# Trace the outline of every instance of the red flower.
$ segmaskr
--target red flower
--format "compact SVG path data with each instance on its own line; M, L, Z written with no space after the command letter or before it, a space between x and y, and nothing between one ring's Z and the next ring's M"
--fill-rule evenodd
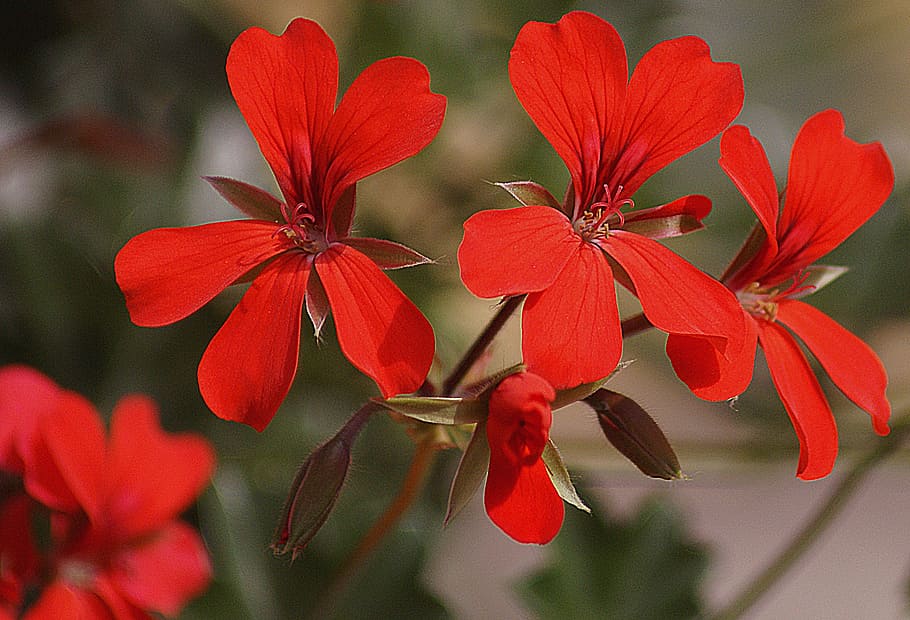
M209 179L224 196L257 219L215 223L188 228L151 230L130 240L116 257L115 270L132 319L137 325L158 326L172 323L196 311L232 283L253 278L251 286L203 355L198 372L200 390L209 407L219 416L265 429L289 390L297 367L303 301L317 333L331 309L342 351L355 366L376 381L384 397L416 390L424 381L434 354L434 332L424 316L380 270L428 261L418 253L388 241L350 238L355 182L417 153L437 134L444 114L445 98L430 92L426 68L415 60L397 57L375 62L356 79L334 111L338 77L337 57L333 43L316 23L297 18L280 37L255 27L242 33L233 44L227 62L227 74L234 97L275 176L283 196L283 202L256 188L228 179Z
M78 394L56 388L56 398L46 398L40 411L31 405L35 374L16 368L14 373L0 371L5 397L4 414L17 409L35 420L28 437L28 449L20 453L24 488L28 495L51 510L52 550L45 562L48 581L41 585L41 596L25 616L29 618L70 618L93 617L144 618L151 611L176 616L186 602L206 588L211 578L211 568L204 546L196 531L176 519L208 484L214 465L214 454L206 440L193 436L168 436L160 430L154 405L146 397L125 397L114 410L109 441L94 407ZM25 509L18 499L5 502L0 520L28 521L34 506ZM28 558L23 549L28 546L37 554L30 540L12 549L7 537L0 537L0 557ZM35 580L39 571L31 570L22 573Z
M622 214L620 209L633 204L629 198L651 174L717 135L740 111L743 95L740 71L734 64L712 62L705 42L693 36L660 43L644 56L629 81L623 43L612 26L594 15L574 11L555 24L531 22L523 27L512 50L509 64L511 81L520 102L569 168L572 183L562 210L552 197L514 209L479 212L467 220L458 256L463 282L476 295L487 298L528 293L522 314L523 356L529 367L559 389L597 380L609 374L621 358L622 342L613 277L636 293L648 320L665 332L711 336L721 350L731 335L741 331L742 318L735 299L718 283L652 239L677 235L699 227L711 204L703 196L689 196L660 207Z
M540 457L547 444L552 420L551 404L556 395L552 386L543 378L530 372L523 372L506 377L491 393L486 430L490 451L489 469L485 490L485 506L490 519L507 534L518 542L546 544L559 532L564 516L563 502L551 481L545 464Z
M830 109L809 118L798 133L792 150L786 191L780 199L768 160L760 143L742 125L729 128L722 137L720 164L754 210L760 222L722 280L739 297L747 322L747 335L740 350L721 367L725 373L751 379L757 343L762 347L775 385L800 440L800 455L797 475L804 479L820 478L831 472L837 453L837 430L831 409L812 370L794 335L803 341L841 391L858 406L871 415L875 431L882 436L889 432L890 405L885 396L887 376L879 358L865 343L824 314L798 299L817 289L813 282L822 284L831 268L809 266L844 241L880 208L893 188L894 178L890 161L880 143L860 144L846 137L841 113ZM669 343L678 373L699 396L702 369L711 365L703 358L712 354L693 340ZM857 187L863 190L857 200Z

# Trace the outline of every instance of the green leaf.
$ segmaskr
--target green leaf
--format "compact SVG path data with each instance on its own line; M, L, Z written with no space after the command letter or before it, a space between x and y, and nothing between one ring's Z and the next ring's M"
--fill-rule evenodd
M547 548L549 556L545 566L519 583L517 590L539 619L546 620L564 620L568 618L608 618L612 620L657 620L701 617L704 611L699 592L699 584L707 566L707 552L689 539L677 514L665 504L651 501L643 505L638 514L628 520L619 520L601 516L597 510L593 517L569 511L561 533Z
M552 440L553 439L549 439L542 453L541 457L547 468L548 473L553 484L562 499L583 511L590 513L590 508L586 505L578 494L559 452Z
M602 388L584 400L596 411L602 429L608 440L615 447L645 474L651 477L670 480L684 478L678 459L667 439L655 421L648 415L646 411L631 399L616 392Z
M494 183L494 185L506 190L510 194L524 206L534 205L549 206L561 210L561 206L554 196L544 187L532 181L514 182Z
M282 219L281 210L281 202L269 193L261 189L241 181L225 177L211 176L202 176L225 200L244 213L253 218L270 221L278 221Z
M343 243L361 252L375 262L381 269L390 270L426 264L435 262L433 260L404 245L385 240L370 238L351 237L343 239Z
M463 454L450 489L447 512L444 521L444 525L455 517L474 495L481 484L487 472L489 465L490 450L486 433L486 420L478 422L471 439Z
M376 399L374 402L388 409L420 421L437 424L453 425L475 423L485 420L488 414L487 403L481 400L464 398L407 396L401 396L383 400Z

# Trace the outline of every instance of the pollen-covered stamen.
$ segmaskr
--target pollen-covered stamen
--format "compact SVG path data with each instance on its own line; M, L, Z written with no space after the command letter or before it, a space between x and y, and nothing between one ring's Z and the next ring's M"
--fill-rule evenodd
M309 253L317 253L326 250L328 245L324 232L317 225L315 216L310 212L308 206L304 203L297 204L292 213L286 204L282 203L280 207L282 215L286 223L281 225L275 232L273 236L283 233L299 247Z
M574 223L575 231L587 241L607 236L611 225L622 227L624 223L624 217L621 211L624 206L634 207L634 201L629 198L620 198L623 188L622 184L618 186L615 196L611 192L609 186L604 184L604 200L591 204Z
M745 310L754 316L773 322L775 321L778 311L778 305L780 300L795 296L809 289L814 289L815 285L802 285L810 275L808 272L802 271L793 277L793 281L785 289L762 286L759 282L753 282L735 294Z

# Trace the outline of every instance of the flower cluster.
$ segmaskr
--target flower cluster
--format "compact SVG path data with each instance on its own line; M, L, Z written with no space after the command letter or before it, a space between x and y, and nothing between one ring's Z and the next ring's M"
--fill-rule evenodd
M0 369L0 535L0 618L150 618L153 612L175 617L187 602L207 588L212 572L207 553L198 532L177 518L207 485L214 467L214 454L207 441L197 436L163 434L154 404L143 396L122 398L113 411L109 438L94 407L80 395L63 389L33 369L23 366L8 366ZM38 537L36 523L43 523L48 531L48 541Z
M413 58L392 58L376 62L360 74L335 108L339 66L333 43L311 20L295 19L279 37L254 27L238 36L227 59L227 73L232 93L278 183L281 198L231 178L207 178L219 193L252 219L147 231L128 241L115 260L116 275L133 322L145 326L167 325L193 313L233 283L250 285L201 358L197 377L204 400L218 416L264 430L290 390L297 367L302 312L305 307L317 336L331 314L341 350L352 364L375 381L381 395L376 404L422 424L472 431L452 488L448 517L453 516L486 477L485 506L492 521L519 542L547 543L560 530L564 500L585 509L549 436L555 408L581 399L596 411L608 439L648 475L679 476L678 461L657 426L632 400L601 387L620 364L628 323L619 319L616 282L633 294L642 308L634 329L653 327L667 334L666 353L676 373L699 398L724 401L742 393L751 382L756 346L763 348L775 384L800 440L799 476L810 480L830 473L838 447L833 415L794 333L811 351L843 393L871 415L876 433L889 432L885 371L871 348L800 299L835 278L838 269L814 265L877 211L893 189L893 171L881 144L858 144L844 136L843 118L833 109L812 116L795 139L786 191L779 195L763 148L744 126L729 127L743 107L744 86L738 65L712 60L707 43L693 35L662 42L647 52L629 76L624 44L612 25L588 12L572 12L554 24L530 22L520 30L509 59L509 78L520 103L569 170L570 183L562 201L534 182L501 183L521 206L481 211L467 219L457 257L463 284L478 297L507 300L492 325L440 387L426 380L435 352L433 329L421 313L382 271L431 262L416 251L391 241L351 236L357 181L419 152L435 137L443 121L445 98L430 91L428 70ZM754 210L759 223L725 274L716 280L676 254L661 241L702 229L713 204L706 196L692 194L654 205L637 204L636 192L654 173L721 134L721 165ZM347 473L353 439L371 410L370 405L304 464L285 512L274 548L297 553L326 519ZM498 328L521 303L522 364L473 384L463 384Z

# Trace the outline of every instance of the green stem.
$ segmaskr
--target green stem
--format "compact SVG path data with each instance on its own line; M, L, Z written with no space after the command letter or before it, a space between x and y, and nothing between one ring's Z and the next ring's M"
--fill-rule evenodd
M451 395L477 360L489 346L506 322L524 299L526 295L518 295L506 299L489 323L444 382L442 388L442 394L446 396Z
M771 589L808 549L846 505L861 483L883 460L898 450L910 432L910 413L902 417L893 427L889 436L879 441L875 447L854 465L852 469L834 490L827 501L793 538L790 543L777 558L730 603L712 616L710 620L734 620L742 617L765 593Z

